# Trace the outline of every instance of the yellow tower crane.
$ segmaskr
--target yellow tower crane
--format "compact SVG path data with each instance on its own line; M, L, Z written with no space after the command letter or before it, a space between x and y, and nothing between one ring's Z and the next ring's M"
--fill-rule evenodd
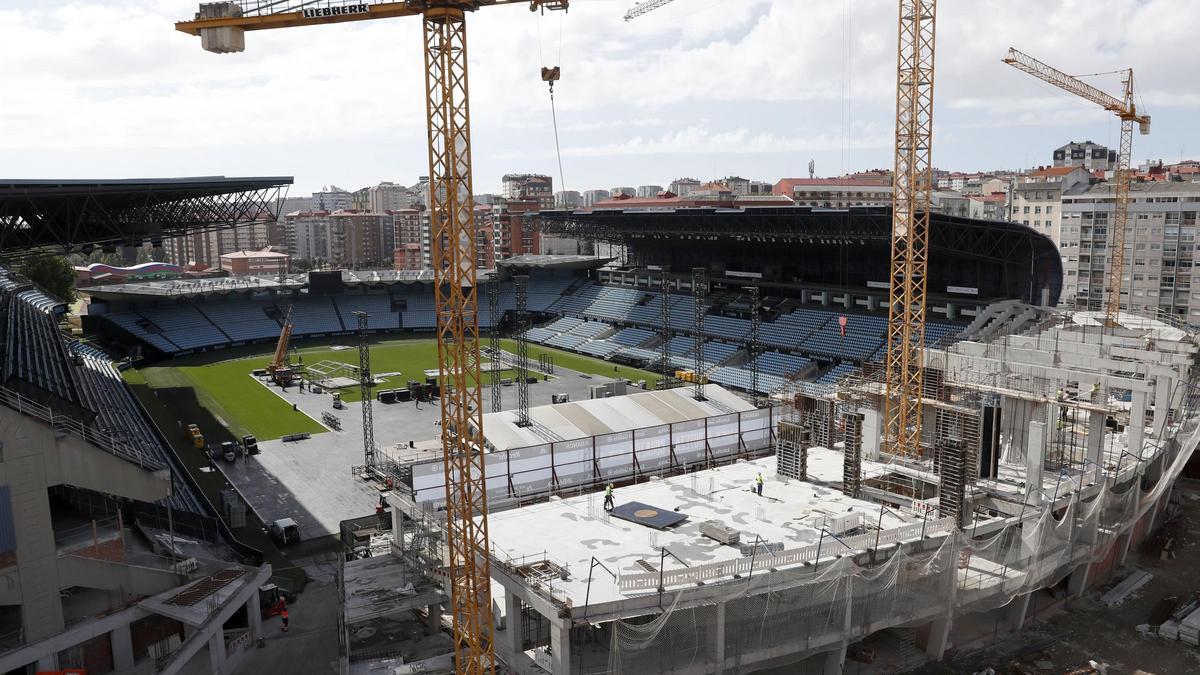
M1151 116L1138 113L1134 100L1134 81L1132 68L1125 70L1122 82L1124 88L1123 97L1119 99L1101 90L1011 47L1003 62L1068 92L1092 102L1113 113L1121 120L1120 148L1114 173L1115 194L1113 218L1109 228L1111 233L1109 248L1110 267L1105 294L1105 322L1107 327L1115 327L1119 318L1125 259L1125 242L1129 208L1130 170L1131 149L1134 123L1138 123L1140 134L1149 134Z
M176 30L200 37L203 49L218 53L243 52L247 31L421 15L423 22L428 136L430 209L433 247L439 364L441 376L441 423L446 485L446 516L456 668L459 673L495 673L490 585L490 572L480 390L476 239L473 204L468 86L466 13L483 7L525 3L531 11L567 9L570 0L410 0L372 3L337 0L271 0L248 8L233 2L203 3L194 20L176 23Z
M930 208L932 192L932 166L931 161L935 40L936 0L899 0L899 9L892 244L891 251L888 344L886 359L886 391L884 407L883 449L891 455L904 458L919 457L920 451L924 380L924 343Z

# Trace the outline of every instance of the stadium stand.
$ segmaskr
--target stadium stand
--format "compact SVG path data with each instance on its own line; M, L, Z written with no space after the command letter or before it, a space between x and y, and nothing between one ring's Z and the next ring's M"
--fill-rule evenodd
M629 361L644 364L659 361L660 353L656 351L648 349L635 347L623 349L615 355L621 357Z
M783 377L799 372L812 363L808 358L774 351L760 353L756 359L760 374L768 374Z
M528 341L605 359L642 365L657 363L662 353L654 346L661 330L662 302L668 302L674 335L667 344L672 370L694 369L694 299L686 293L666 294L650 289L602 284L585 278L556 274L534 274L528 280L528 308L531 313L556 315L548 323L527 329ZM811 376L811 372L835 364L818 382L827 384L862 362L881 361L886 353L887 316L804 306L795 298L773 297L763 304L771 307L774 318L761 324L758 339L765 350L757 358L762 393L770 393L792 378ZM274 339L289 301L280 297L272 304L261 301L212 301L111 313L106 318L129 334L168 355L256 340ZM354 311L367 311L371 330L432 330L437 326L433 288L424 283L395 284L389 293L352 293L323 297L304 296L293 301L296 336L344 333L355 329ZM746 312L746 298L735 292L716 292L706 300L704 327L703 369L714 382L748 390L754 363L738 361L751 325L748 319L723 314ZM928 345L943 344L964 330L955 324L928 322L925 339ZM492 286L480 287L480 328L490 328L489 296ZM499 286L501 312L516 307L511 281ZM844 335L840 318L846 318Z
M179 347L170 340L162 333L162 329L154 325L139 314L132 312L108 314L104 318L121 328L132 336L144 342L165 354L173 354L180 351Z
M599 340L590 340L578 346L577 349L582 353L600 358L607 358L620 350L622 346L608 340L603 339Z
M708 380L726 386L733 387L748 391L752 390L753 378L752 371L743 368L719 367L706 376ZM759 377L759 393L770 394L783 388L785 380L781 377L760 372Z
M281 328L279 322L266 313L269 306L274 314L276 310L275 305L253 302L214 302L197 304L196 308L223 331L234 343L277 338Z
M189 305L170 306L147 308L140 311L140 316L158 328L160 333L174 344L181 350L189 350L227 342L230 338L193 306Z
M549 339L556 336L558 334L545 328L535 327L536 328L531 328L526 332L526 336L529 341L534 343L543 344Z
M368 330L375 330L398 329L400 320L399 312L393 311L389 295L374 294L370 295L347 294L339 296L334 296L333 300L343 321L349 329L357 329L357 319L353 313L360 311L368 313Z
M7 303L7 331L4 370L6 384L11 387L16 386L23 394L47 404L57 400L77 401L73 380L66 368L66 360L55 318L48 312L46 300L51 300L38 290L22 290L10 297Z
M687 336L676 336L671 338L667 345L667 353L672 356L684 356L689 354L695 349L695 339Z
M431 288L418 289L411 289L406 293L396 295L397 301L405 302L405 309L401 314L401 328L424 330L434 330L437 326L437 318L434 293Z
M309 298L298 298L288 303L280 302L282 312L279 316L286 316L286 310L289 303L292 309L293 334L298 336L337 333L347 330L337 312L336 305L331 297L311 297Z
M82 343L74 342L70 348L74 362L74 370L79 382L84 404L97 413L95 424L98 431L121 438L138 453L139 458L146 463L172 467L173 494L168 501L173 508L200 514L206 513L195 493L183 478L172 451L148 422L143 411L107 355Z
M210 516L188 481L173 452L152 424L108 356L100 350L64 336L58 326L58 315L65 311L64 304L26 283L18 282L0 269L0 307L3 311L5 388L9 390L0 399L10 406L21 399L47 405L53 414L72 419L69 424L54 423L56 429L69 430L111 454L150 470L170 467L174 488L168 503L172 508ZM31 415L27 402L16 408Z
M638 328L624 328L613 335L608 339L611 341L625 347L636 347L657 336L650 331Z

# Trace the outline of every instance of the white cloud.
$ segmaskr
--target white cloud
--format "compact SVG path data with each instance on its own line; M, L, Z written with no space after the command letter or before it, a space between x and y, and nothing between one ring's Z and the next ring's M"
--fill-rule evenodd
M468 17L476 184L482 192L498 187L499 175L510 169L554 171L548 99L538 73L542 65L561 65L564 76L555 91L567 172L585 187L622 183L665 183L677 174L705 174L708 168L736 155L742 172L765 180L802 172L810 155L828 169L885 166L891 161L890 128L894 112L895 1L851 0L815 4L806 0L678 0L629 24L620 18L629 3L577 1L569 13L531 14L518 6L481 9ZM249 33L246 54L220 56L201 52L196 38L173 31L173 23L195 12L195 0L16 0L16 8L0 11L6 38L0 42L0 85L7 94L0 110L0 158L10 175L123 176L162 173L295 173L299 193L323 184L413 179L426 163L420 21L411 19ZM1200 19L1200 3L1184 0L990 0L939 4L935 161L950 168L988 168L1041 160L1062 141L1089 135L1104 140L1111 116L999 63L1010 44L1069 72L1092 72L1134 66L1143 103L1155 118L1155 133L1139 141L1139 154L1177 154L1181 145L1200 155L1195 120L1200 104L1200 74L1185 66ZM842 81L848 54L849 81Z

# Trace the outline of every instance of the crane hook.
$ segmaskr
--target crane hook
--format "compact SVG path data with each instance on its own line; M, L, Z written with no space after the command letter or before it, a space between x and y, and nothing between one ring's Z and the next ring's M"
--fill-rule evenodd
M553 95L554 83L559 80L561 75L559 66L555 66L553 67L542 67L541 72L541 79L549 85L551 94Z

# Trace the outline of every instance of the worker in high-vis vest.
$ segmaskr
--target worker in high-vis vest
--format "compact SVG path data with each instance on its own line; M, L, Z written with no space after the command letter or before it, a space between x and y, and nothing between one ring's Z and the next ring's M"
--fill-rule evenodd
M603 509L610 512L614 507L614 484L608 483L605 490L605 495Z
M756 490L758 496L762 496L764 484L764 480L760 471L756 476L755 482Z

